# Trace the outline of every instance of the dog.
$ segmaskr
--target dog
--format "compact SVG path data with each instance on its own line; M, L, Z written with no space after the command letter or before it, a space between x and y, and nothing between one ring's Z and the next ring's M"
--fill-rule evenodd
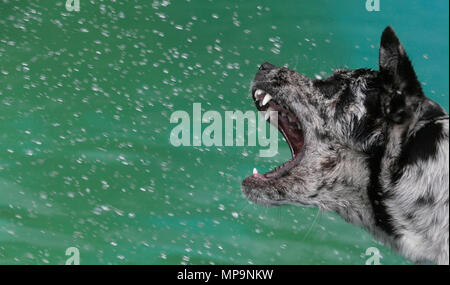
M273 170L261 175L254 169L253 175L245 178L242 184L242 191L245 197L255 203L267 206L293 205L318 207L322 210L334 211L348 222L362 227L386 245L413 262L424 263L449 264L449 117L443 108L425 96L411 62L397 36L391 27L387 27L382 34L379 52L379 70L364 69L350 70L338 69L327 79L311 79L285 67L277 67L267 62L261 65L252 83L251 91L257 110L265 112L268 122L274 121L290 147L292 159Z

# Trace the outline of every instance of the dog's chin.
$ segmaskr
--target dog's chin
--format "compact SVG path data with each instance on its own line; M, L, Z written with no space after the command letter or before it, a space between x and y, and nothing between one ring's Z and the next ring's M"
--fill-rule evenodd
M303 151L305 143L304 134L301 123L295 114L286 106L277 101L276 97L261 89L254 87L252 91L253 99L257 109L265 114L266 120L277 127L282 134L289 146L291 151L292 157L289 161L266 173L262 174L258 173L256 168L253 169L253 175L245 178L242 184L242 190L245 196L250 200L256 203L264 205L284 205L283 199L276 190L277 180L289 174L292 169L300 163L304 155ZM278 116L275 118L275 113Z
M290 205L307 207L319 205L312 200L310 202L308 199L292 200L288 197L286 195L285 191L277 189L277 184L275 180L269 183L263 183L258 179L251 176L246 178L245 178L241 186L244 196L250 201L256 204L269 207L276 206L281 206Z
M274 185L266 185L262 186L260 181L256 178L252 177L248 177L243 180L242 186L242 191L245 197L250 201L257 204L264 206L280 206L288 204L284 198L279 191L275 190Z

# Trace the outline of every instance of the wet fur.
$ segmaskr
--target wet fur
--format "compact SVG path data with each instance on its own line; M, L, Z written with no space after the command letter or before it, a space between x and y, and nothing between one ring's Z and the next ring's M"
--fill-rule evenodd
M278 103L289 108L298 118L304 131L305 143L301 161L281 177L266 181L247 177L242 184L243 193L250 200L266 206L287 205L316 206L322 209L336 212L347 221L364 228L380 240L407 258L417 263L428 262L449 264L449 139L448 116L442 108L424 95L411 63L393 30L389 27L383 32L380 48L380 71L366 69L350 70L338 70L329 78L322 80L310 79L287 68L261 68L254 80L252 90L261 89L271 94Z

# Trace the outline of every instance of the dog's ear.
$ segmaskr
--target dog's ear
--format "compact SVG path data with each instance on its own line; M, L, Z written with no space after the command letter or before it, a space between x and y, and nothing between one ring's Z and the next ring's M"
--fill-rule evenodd
M420 83L418 80L411 62L406 53L397 36L391 27L387 27L382 34L379 53L379 63L380 73L383 79L383 82L388 83L391 93L387 95L384 101L384 108L385 114L388 118L397 123L401 123L410 116L417 102L423 95Z
M382 34L379 53L379 62L380 72L387 76L391 76L394 81L395 87L410 94L413 94L420 90L420 84L417 79L415 72L410 60L407 55L397 36L391 27L387 27Z

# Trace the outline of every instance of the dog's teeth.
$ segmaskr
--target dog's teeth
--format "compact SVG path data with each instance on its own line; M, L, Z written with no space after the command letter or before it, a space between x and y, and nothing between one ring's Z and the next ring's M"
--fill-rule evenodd
M267 110L264 115L264 119L267 120L269 119L271 114L270 115L270 110Z
M255 96L257 100L259 98L257 97L261 95L265 92L263 90L259 89L257 91L256 89Z
M262 105L265 106L272 98L273 97L269 94L266 94L263 100Z
M258 172L256 168L253 169L253 174L258 174Z

